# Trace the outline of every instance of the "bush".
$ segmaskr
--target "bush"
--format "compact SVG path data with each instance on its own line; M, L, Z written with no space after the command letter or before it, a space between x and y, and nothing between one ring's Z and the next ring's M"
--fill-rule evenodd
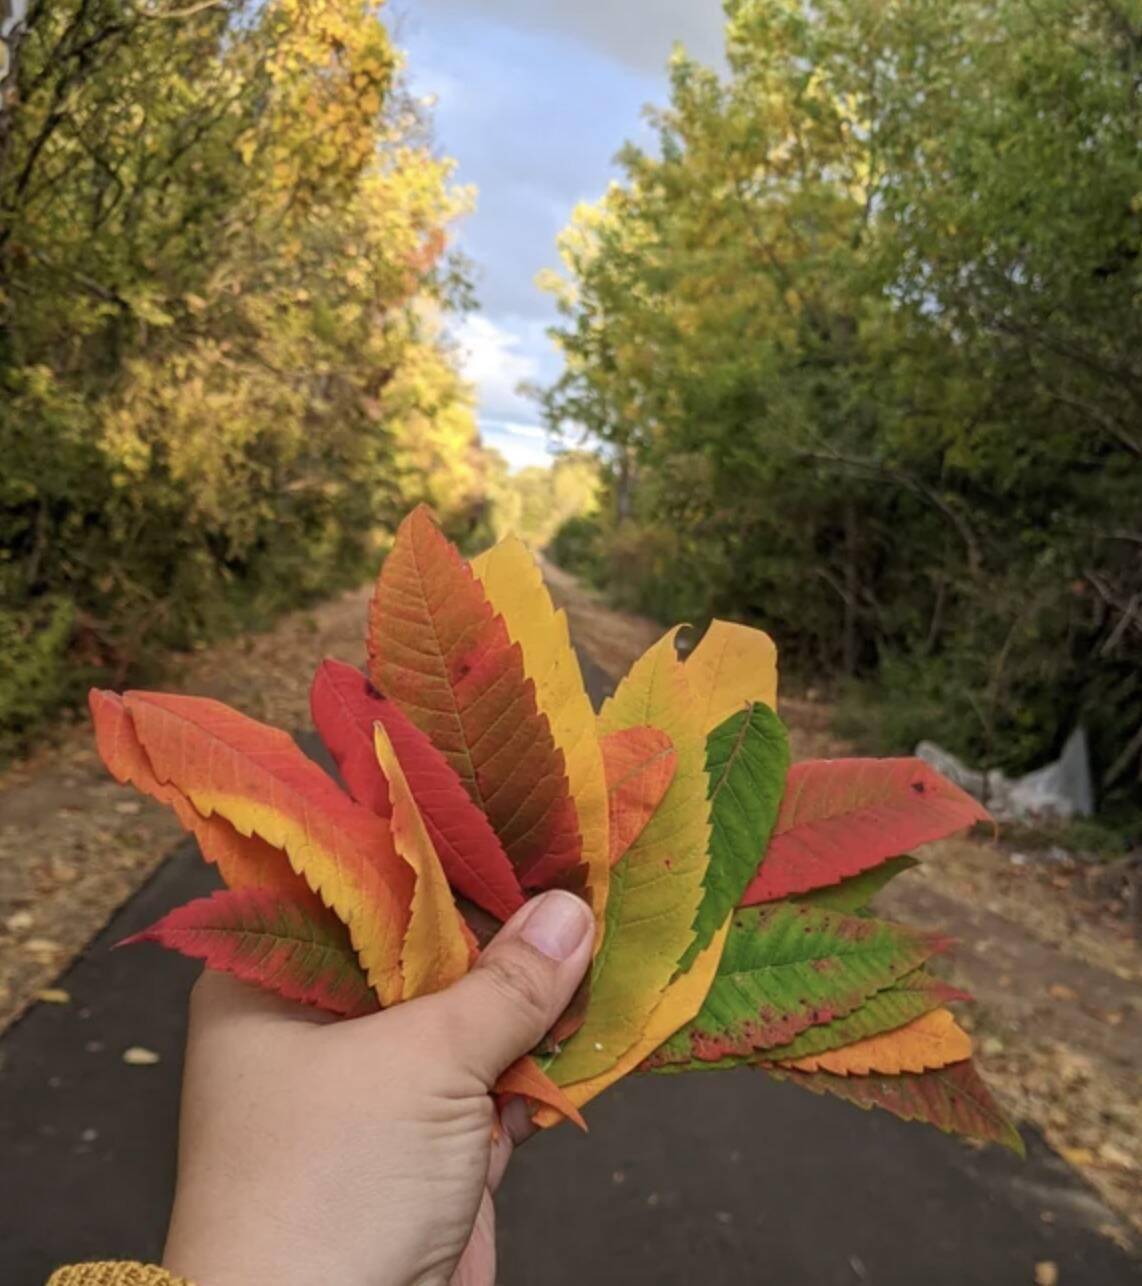
M561 523L545 552L557 566L579 577L585 582L597 588L602 588L605 582L604 534L598 516L574 516Z
M13 751L26 730L36 725L44 710L54 709L76 697L82 690L88 675L76 665L70 653L75 617L74 606L64 598L44 599L32 610L19 614L0 609L0 654L5 660L0 674L0 760Z

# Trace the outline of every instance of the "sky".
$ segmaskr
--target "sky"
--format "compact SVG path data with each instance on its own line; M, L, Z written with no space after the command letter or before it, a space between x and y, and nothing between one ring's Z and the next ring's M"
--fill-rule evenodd
M459 226L458 245L476 263L479 310L457 328L467 376L477 387L480 428L485 441L502 452L513 469L550 462L549 450L535 404L515 392L520 381L549 382L559 374L560 360L544 330L556 319L553 303L533 283L539 270L558 266L555 241L578 201L598 199L618 172L612 159L625 140L652 142L641 115L644 104L666 101L666 64L676 39L704 63L721 62L722 0L390 0L389 15L397 43L406 50L413 93L435 97L435 134L440 151L458 160L457 181L477 187L477 210Z

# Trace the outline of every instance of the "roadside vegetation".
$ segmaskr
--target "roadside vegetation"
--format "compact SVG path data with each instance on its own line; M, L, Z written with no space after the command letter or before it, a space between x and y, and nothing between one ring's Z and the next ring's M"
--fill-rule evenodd
M676 55L667 109L654 113L658 147L622 151L623 176L598 204L580 207L562 239L563 273L549 277L563 314L554 334L567 362L563 377L540 396L551 429L598 445L607 490L597 518L574 518L554 536L553 557L607 589L619 604L667 620L731 616L762 624L780 638L787 671L832 692L846 679L849 728L861 719L880 749L910 750L925 735L980 766L1016 773L1050 760L1077 722L1087 727L1101 806L1136 821L1142 798L1142 332L1139 323L1142 209L1137 170L1141 33L1136 10L1116 0L813 0L729 0L727 77Z

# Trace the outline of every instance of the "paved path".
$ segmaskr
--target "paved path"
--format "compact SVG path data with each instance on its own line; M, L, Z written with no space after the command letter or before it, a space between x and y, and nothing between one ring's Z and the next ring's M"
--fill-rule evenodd
M590 1138L562 1128L528 1145L512 1166L501 1202L502 1286L673 1286L766 1283L795 1286L1031 1286L1038 1261L1055 1262L1060 1286L1138 1286L1142 1267L1096 1231L1104 1215L1095 1195L1035 1136L1025 1164L997 1149L978 1150L918 1126L769 1083L756 1072L704 1076L630 1078L589 1108ZM170 1197L185 1000L197 966L158 948L111 952L111 944L214 885L212 874L183 843L59 982L72 996L68 1006L37 1005L0 1041L0 1284L40 1286L52 1265L79 1257L158 1256ZM136 1044L160 1054L156 1066L128 1066L121 1053ZM594 672L590 679L597 698L603 680Z

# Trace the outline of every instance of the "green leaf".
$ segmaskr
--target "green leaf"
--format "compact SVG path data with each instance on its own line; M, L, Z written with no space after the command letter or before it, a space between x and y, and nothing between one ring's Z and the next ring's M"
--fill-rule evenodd
M852 1012L867 998L914 970L945 945L947 940L872 919L846 916L809 906L777 904L736 913L715 979L698 1015L652 1054L647 1065L719 1059L785 1045L810 1026L827 1023Z
M753 703L723 721L706 739L706 762L711 828L709 862L703 882L703 896L694 925L696 935L679 964L679 970L687 971L698 954L706 947L735 906L762 861L780 806L790 759L787 731L772 710L762 703Z
M816 890L794 900L801 904L810 904L819 908L848 913L854 913L865 909L873 897L897 875L919 865L918 859L907 855L893 857L878 866L844 880L840 883Z

